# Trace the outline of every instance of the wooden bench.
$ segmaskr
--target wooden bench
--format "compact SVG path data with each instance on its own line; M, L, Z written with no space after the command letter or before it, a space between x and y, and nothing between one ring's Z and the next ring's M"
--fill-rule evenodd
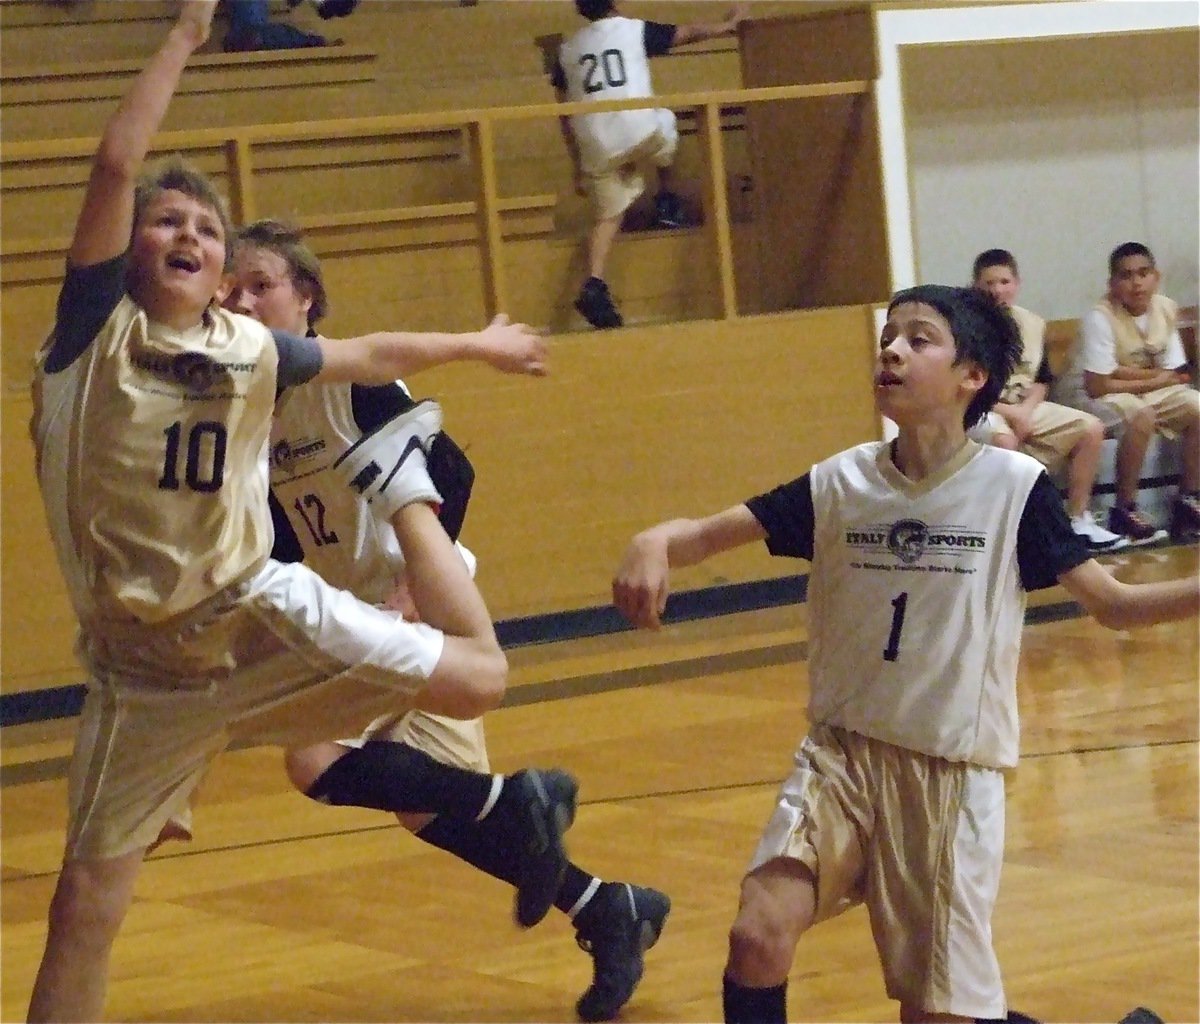
M171 122L198 125L206 123L204 108L219 111L222 122L254 123L266 108L285 121L320 116L333 101L345 109L345 88L372 87L376 77L377 51L366 47L340 45L305 49L206 54L193 58L177 91ZM26 67L7 64L0 75L0 108L6 139L37 139L90 134L128 90L131 81L144 66L144 58Z

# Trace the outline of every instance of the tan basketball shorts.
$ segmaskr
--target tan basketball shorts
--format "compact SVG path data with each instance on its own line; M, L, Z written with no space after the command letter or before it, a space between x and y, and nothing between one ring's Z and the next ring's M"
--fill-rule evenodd
M1052 473L1061 468L1072 450L1093 423L1100 423L1099 418L1089 413L1053 402L1043 401L1036 406L1033 413L1030 432L1018 448L1035 458ZM993 410L987 417L982 437L972 431L972 436L986 443L993 443L997 435L1014 436L1006 421Z
M817 884L816 920L828 919L859 903L866 903L889 997L927 1012L1002 1019L1007 1011L998 962L993 949L990 922L998 891L1004 839L1004 778L998 770L944 761L829 726L815 726L795 754L795 769L781 787L775 809L752 860L751 871L778 857L796 858L812 872Z
M585 179L597 220L606 220L621 216L646 189L644 170L646 163L660 168L670 166L674 158L678 140L675 116L671 110L658 110L660 126L634 149L615 157L605 166L586 175Z
M269 562L254 577L223 592L188 624L91 633L80 644L90 676L70 771L67 857L74 859L114 857L151 844L171 818L187 831L188 799L210 762L233 738L246 745L293 745L335 738L359 730L362 722L405 706L433 672L443 649L444 635L427 625L406 623L394 613L378 609L332 587L304 565Z

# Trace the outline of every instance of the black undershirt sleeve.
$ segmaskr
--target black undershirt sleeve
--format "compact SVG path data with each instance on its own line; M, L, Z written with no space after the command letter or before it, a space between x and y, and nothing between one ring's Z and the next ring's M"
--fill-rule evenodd
M355 384L351 386L351 403L353 417L356 425L363 435L370 434L416 404L399 384L391 383L373 386Z
M814 553L815 519L810 473L747 501L746 505L767 533L766 544L771 555L802 558L811 561Z
M101 263L83 267L67 266L64 282L58 298L52 344L44 365L46 373L56 373L65 370L84 352L103 326L126 291L125 278L128 256L127 252Z
M677 25L647 21L644 24L644 46L648 57L660 56L666 54L674 43L677 30Z
M1055 585L1062 574L1088 561L1092 557L1085 543L1073 530L1058 492L1044 471L1039 476L1026 501L1019 524L1017 551L1019 571L1022 585L1028 593Z

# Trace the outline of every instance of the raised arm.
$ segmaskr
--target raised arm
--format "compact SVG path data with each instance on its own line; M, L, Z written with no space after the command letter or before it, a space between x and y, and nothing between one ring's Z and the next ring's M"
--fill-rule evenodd
M88 266L108 260L124 252L129 245L132 230L135 184L154 133L158 130L190 55L207 40L217 0L184 0L178 18L162 44L135 80L107 124L94 158L80 216L77 221L68 257L73 266Z
M717 553L764 539L767 533L747 506L742 503L703 519L679 519L663 522L636 535L628 546L612 583L614 605L629 621L642 628L659 629L669 593L669 569L697 564Z
M540 376L546 373L547 344L541 333L525 324L513 324L501 313L483 331L464 333L379 332L349 339L336 340L317 338L323 354L322 369L315 379L320 382L351 382L365 384L383 384L432 367L455 361L481 361L502 372Z
M672 46L677 46L735 34L739 24L749 16L749 3L738 3L726 13L724 20L717 22L710 22L681 25L677 27Z
M1131 584L1120 582L1095 560L1089 560L1060 576L1059 581L1071 596L1102 625L1115 629L1131 628L1200 615L1200 576L1165 581Z

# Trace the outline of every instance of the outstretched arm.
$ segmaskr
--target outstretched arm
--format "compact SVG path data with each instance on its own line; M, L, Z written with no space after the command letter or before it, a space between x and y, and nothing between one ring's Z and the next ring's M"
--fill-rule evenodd
M483 331L457 334L442 333L379 332L345 340L317 339L323 354L323 367L315 379L320 382L346 381L364 384L383 384L432 367L455 361L481 361L502 372L540 376L546 373L547 342L539 332L525 324L513 324L501 313Z
M1124 583L1116 579L1095 560L1089 560L1058 577L1059 581L1073 598L1102 625L1115 629L1131 628L1200 615L1200 577L1196 576L1173 580L1133 584Z
M669 593L669 569L697 564L713 555L766 537L766 532L747 506L742 503L703 519L680 519L663 522L636 535L628 546L612 583L614 605L629 621L642 628L659 629Z
M749 3L739 3L727 12L724 20L717 22L681 25L677 27L672 46L679 46L694 42L731 35L736 33L739 24L749 16Z
M189 56L208 39L216 0L184 0L178 18L162 44L135 80L107 124L94 158L82 208L76 226L68 258L73 266L90 266L115 257L129 246L133 221L134 187L154 133L158 130Z

